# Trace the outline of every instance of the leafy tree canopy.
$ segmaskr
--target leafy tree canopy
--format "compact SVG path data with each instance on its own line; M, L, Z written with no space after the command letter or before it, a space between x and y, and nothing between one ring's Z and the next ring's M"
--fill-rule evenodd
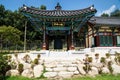
M111 13L111 17L120 17L120 10L118 9L115 10L115 11Z
M46 6L45 5L41 5L40 8L42 10L46 10Z
M2 38L2 39L4 42L8 42L8 41L12 43L18 43L20 40L21 31L16 28L10 26L6 27L8 26L0 26L0 34Z
M109 15L105 13L104 13L100 16L103 17L109 17Z

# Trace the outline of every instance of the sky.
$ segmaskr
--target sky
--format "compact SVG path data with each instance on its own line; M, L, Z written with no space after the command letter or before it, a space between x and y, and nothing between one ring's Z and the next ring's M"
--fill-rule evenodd
M120 9L120 0L0 0L0 4L4 5L6 10L7 9L14 11L19 9L18 8L22 7L24 3L26 6L31 6L40 7L40 5L46 5L47 9L49 10L53 10L57 3L59 2L62 7L63 10L74 10L86 8L92 5L94 5L94 6L97 10L96 16L99 16L104 13L110 14L112 12L117 9Z

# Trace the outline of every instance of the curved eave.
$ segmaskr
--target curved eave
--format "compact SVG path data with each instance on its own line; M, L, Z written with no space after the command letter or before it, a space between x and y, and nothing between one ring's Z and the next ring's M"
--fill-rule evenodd
M52 17L64 17L73 16L77 16L83 14L94 13L94 15L97 11L96 8L95 10L93 6L83 9L77 10L42 10L34 8L26 7L28 6L24 6L19 10L22 12L33 14L37 14L36 15L47 17L45 16L49 17L47 16Z
M93 19L92 17L90 21L91 23L94 22L97 27L97 25L100 26L106 26L107 25L112 27L113 25L113 27L116 26L120 27L120 18L108 17L93 17ZM92 21L93 20L95 21Z

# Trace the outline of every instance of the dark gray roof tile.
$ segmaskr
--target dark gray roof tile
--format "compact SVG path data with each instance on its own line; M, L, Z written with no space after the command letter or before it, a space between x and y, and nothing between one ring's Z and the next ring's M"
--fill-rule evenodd
M41 16L71 16L83 14L92 12L96 13L96 9L89 7L84 9L76 10L42 10L34 8L26 7L28 6L23 6L21 9L22 13L23 12L34 14L37 14Z
M115 17L117 18L113 17L94 17L90 19L93 20L94 20L96 24L103 24L106 25L104 24L109 25L120 25L120 18ZM92 21L91 20L91 22L92 22Z

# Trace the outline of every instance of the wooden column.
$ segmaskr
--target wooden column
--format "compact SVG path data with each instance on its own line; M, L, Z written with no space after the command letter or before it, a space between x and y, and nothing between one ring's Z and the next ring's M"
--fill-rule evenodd
M87 47L86 44L86 35L84 35L84 47L86 48Z
M49 50L49 37L50 36L46 35L46 40L45 38L46 45L46 49Z
M72 20L71 32L71 48L69 49L74 50L75 49L74 45L73 40L74 37L72 36L74 35L73 32L73 22Z
M115 30L115 28L113 26L112 32L113 44L113 46L116 46L116 37L114 32Z
M88 49L89 47L89 35L88 33L87 37Z
M99 28L97 28L96 31L97 32L96 35L97 33L96 38L96 47L99 47L100 46L100 42L99 33Z
M46 32L45 23L44 21L43 28L43 42L42 49L45 50L46 50Z
M70 50L71 44L71 35L69 35L71 34L67 35L67 50Z

